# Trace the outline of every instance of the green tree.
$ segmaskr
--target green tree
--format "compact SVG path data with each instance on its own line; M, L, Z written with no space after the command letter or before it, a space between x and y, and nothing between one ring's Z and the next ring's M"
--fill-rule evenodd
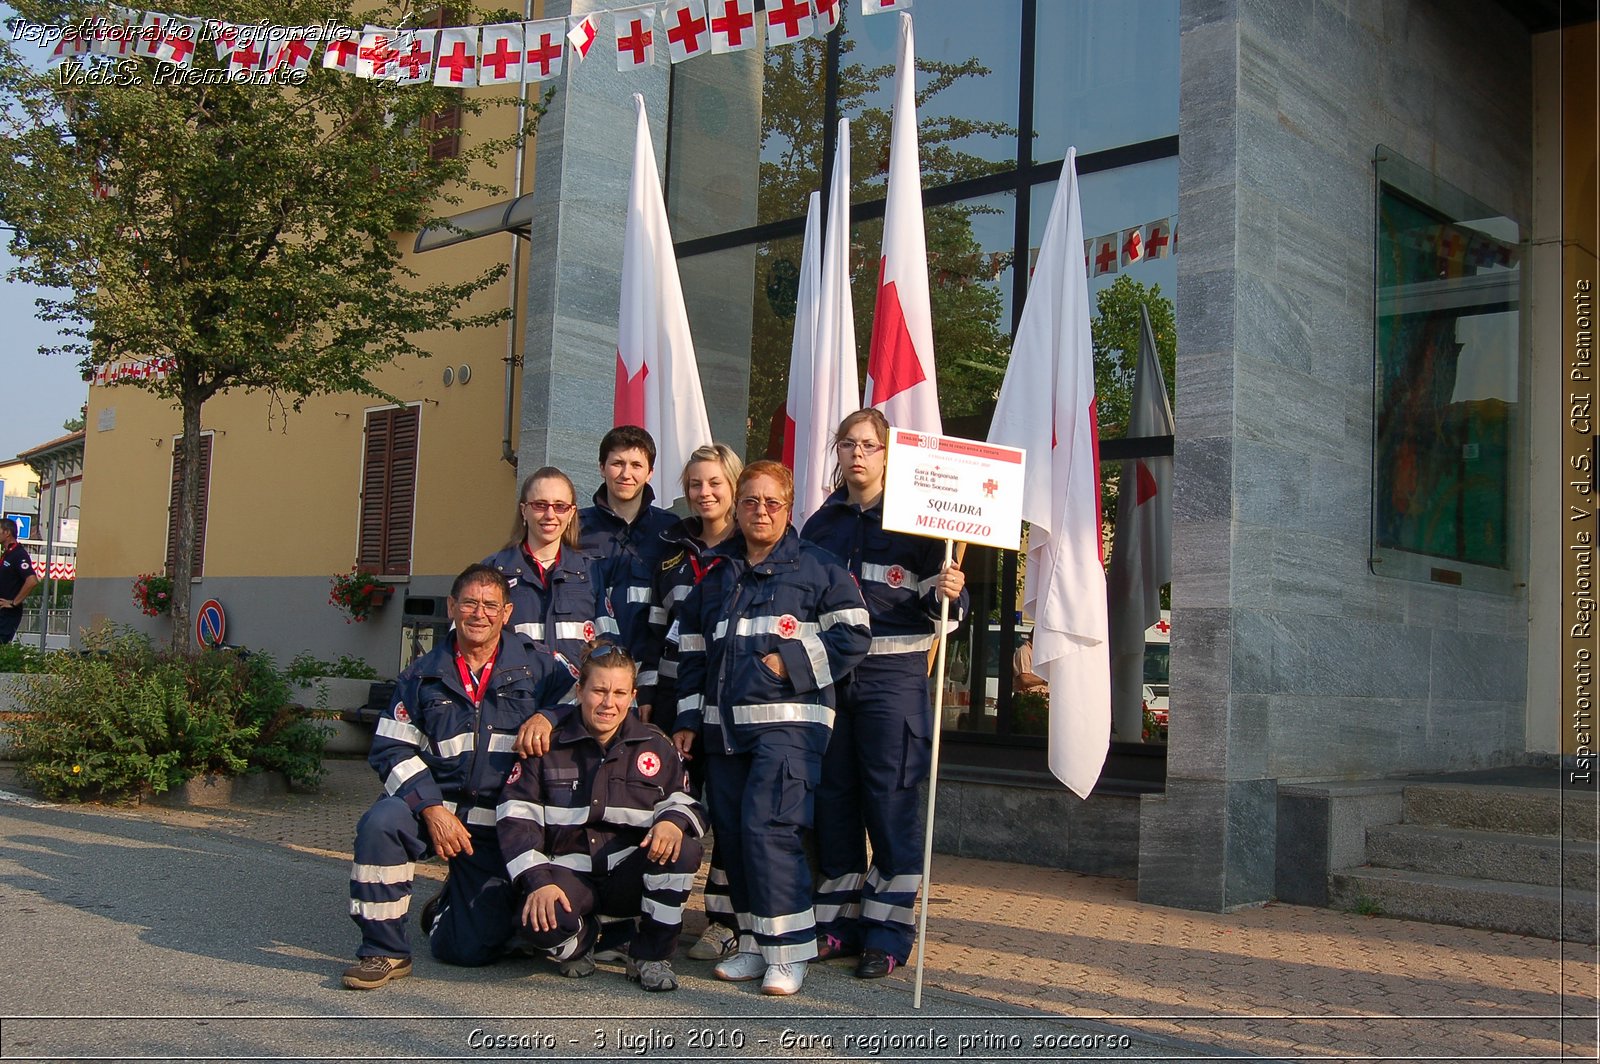
M1097 396L1097 414L1101 436L1110 438L1124 435L1128 424L1139 354L1141 326L1140 306L1148 308L1159 360L1165 381L1169 404L1175 405L1174 383L1177 336L1172 302L1162 295L1159 284L1147 286L1124 274L1097 295L1097 314L1091 325Z
M460 142L448 115L516 101L351 77L316 67L300 84L161 83L154 62L85 56L41 75L7 42L0 42L0 219L13 228L14 278L63 291L41 302L41 318L57 323L69 341L43 352L77 356L85 372L126 360L166 370L125 382L172 401L182 414L182 453L198 454L202 406L233 388L264 393L272 410L296 407L308 396L347 390L386 398L371 376L396 358L426 355L412 337L427 330L480 326L503 320L507 312L463 313L464 303L502 277L497 265L464 282L423 286L403 263L397 237L425 226L463 190L495 191L471 179L474 162L508 156L509 141ZM193 0L184 9L189 16L285 26L405 24L405 11L353 9L335 0ZM186 462L180 495L176 573L191 572L201 463ZM18 15L36 23L70 25L108 12L90 4L21 0ZM174 649L190 647L189 580L178 579L172 616ZM212 40L200 40L193 69L202 76L222 72Z

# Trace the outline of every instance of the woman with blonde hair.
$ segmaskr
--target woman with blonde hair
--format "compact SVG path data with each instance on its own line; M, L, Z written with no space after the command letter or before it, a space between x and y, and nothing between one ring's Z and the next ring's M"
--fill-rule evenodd
M929 777L933 721L928 691L927 658L936 638L941 598L951 601L951 619L964 615L967 602L963 574L953 565L946 569L941 541L882 529L889 424L879 410L863 408L843 418L834 437L838 464L834 491L805 525L803 537L832 553L857 581L870 614L872 637L868 655L839 686L839 712L817 792L818 882L815 909L821 958L861 955L854 974L861 978L880 978L906 963L914 940L913 912L922 877L923 835L919 786ZM867 840L871 840L872 864L867 862Z

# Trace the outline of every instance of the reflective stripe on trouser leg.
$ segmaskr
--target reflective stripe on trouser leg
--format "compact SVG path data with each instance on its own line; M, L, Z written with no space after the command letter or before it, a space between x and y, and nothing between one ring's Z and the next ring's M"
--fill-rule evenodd
M350 915L360 930L363 939L356 956L411 956L406 926L412 887L411 865L425 855L429 845L416 817L402 799L384 796L372 805L357 824L350 890Z
M733 929L736 925L732 900L729 890L729 882L726 870L721 863L723 849L720 844L714 844L707 877L703 892L702 902L709 922Z
M684 906L693 888L693 880L704 853L698 840L685 837L676 860L666 863L651 862L642 848L633 853L606 876L596 881L599 911L607 915L638 916L638 927L629 947L629 955L636 960L668 960L673 956L681 930Z
M815 833L818 861L818 880L813 897L818 936L826 934L838 939L849 951L859 948L861 932L857 924L860 908L861 886L867 866L867 856L859 774L855 747L858 740L850 698L854 683L840 684L841 704L822 765L821 779L816 789Z

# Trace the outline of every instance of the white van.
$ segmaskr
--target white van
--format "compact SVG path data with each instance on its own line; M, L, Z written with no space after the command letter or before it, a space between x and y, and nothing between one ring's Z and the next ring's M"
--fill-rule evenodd
M1170 610L1161 610L1159 621L1145 630L1146 650L1144 665L1145 702L1157 724L1163 727L1168 725L1170 640L1171 626Z

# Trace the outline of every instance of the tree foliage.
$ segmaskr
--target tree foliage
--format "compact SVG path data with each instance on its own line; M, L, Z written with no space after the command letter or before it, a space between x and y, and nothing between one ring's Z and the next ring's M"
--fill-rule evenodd
M1097 397L1097 416L1102 437L1123 436L1129 421L1140 348L1141 321L1140 306L1147 307L1169 402L1175 409L1175 362L1177 339L1173 303L1161 294L1159 283L1147 286L1122 273L1110 286L1101 290L1097 298L1097 315L1091 323Z
M236 389L265 392L274 411L297 406L309 395L348 391L383 397L373 373L396 358L426 356L414 337L428 330L481 326L504 320L506 312L467 313L464 305L503 276L502 264L460 282L425 284L404 264L398 238L429 223L467 192L498 192L475 178L476 163L509 156L510 141L465 141L455 155L438 148L457 131L440 117L458 107L464 115L515 99L355 78L314 68L302 84L161 83L155 62L86 56L40 74L7 42L0 42L0 136L0 220L13 228L14 278L62 292L39 301L40 318L56 323L68 340L47 352L74 356L85 370L129 361L166 372L131 376L123 383L173 401L183 416L183 453L199 454L200 407L220 392ZM244 24L264 19L275 25L405 25L405 12L363 9L359 16L336 0L190 0L186 14ZM179 518L178 574L191 567L199 483L197 463L185 463ZM23 1L15 6L30 21L60 25L108 14L102 6ZM188 646L188 580L178 580L173 620L175 646ZM213 43L203 38L196 50L195 71L220 71Z

